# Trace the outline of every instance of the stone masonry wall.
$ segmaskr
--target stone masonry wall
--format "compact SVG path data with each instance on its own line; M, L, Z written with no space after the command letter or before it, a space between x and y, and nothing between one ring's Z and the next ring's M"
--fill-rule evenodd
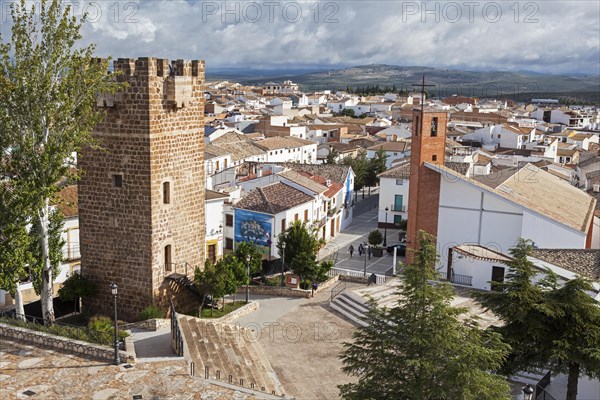
M114 349L106 346L97 345L64 337L57 336L0 323L0 338L14 339L16 341L39 345L60 351L67 352L111 362L114 360ZM136 361L134 351L120 351L120 358L122 363L132 363Z
M80 153L78 162L84 174L79 184L79 212L82 273L97 282L99 294L87 304L96 312L111 315L112 302L109 286L114 281L119 287L119 317L133 321L142 309L153 303L166 304L171 292L164 283L164 277L172 272L182 273L184 264L188 264L188 276L193 277L194 266L202 266L204 261L204 240L203 107L204 62L176 60L169 69L169 61L153 58L117 59L114 65L118 80L128 83L127 87L108 101L98 101L107 114L104 122L97 127L94 133L103 149L86 148ZM164 263L164 247L171 244L171 271L166 271ZM163 184L170 181L170 204L163 204ZM122 187L115 187L114 178L116 174L122 175Z

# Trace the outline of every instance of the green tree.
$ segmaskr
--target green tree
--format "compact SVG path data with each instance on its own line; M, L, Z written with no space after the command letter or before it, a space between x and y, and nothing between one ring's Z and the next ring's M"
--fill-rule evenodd
M74 273L66 279L58 293L61 300L70 301L77 301L81 311L81 300L85 297L91 297L95 295L97 288L95 283L86 278L79 273Z
M235 303L235 295L238 289L243 285L249 283L248 281L247 266L245 261L234 255L228 255L217 263L217 268L221 268L227 271L225 279L225 290L226 294L232 294Z
M199 316L202 316L202 310L208 299L210 296L214 300L218 299L224 296L227 288L226 279L226 274L223 273L221 268L220 268L209 260L205 261L204 269L196 268L194 278L194 282L201 295L202 300L201 300Z
M368 236L368 243L373 246L378 247L383 241L383 236L381 232L377 229L371 231Z
M0 35L0 130L2 149L8 151L1 156L8 160L8 167L14 174L11 179L20 181L15 187L23 193L29 204L31 223L35 219L40 227L40 245L42 257L42 279L41 300L44 319L49 325L54 322L52 269L49 240L50 199L60 188L59 183L64 177L72 175L73 153L92 143L91 131L104 117L95 107L97 93L114 92L119 86L107 73L108 64L93 58L94 45L75 49L76 43L81 39L80 28L85 19L78 21L70 16L71 10L59 0L42 0L29 8L30 3L22 2L11 4L12 36L8 42Z
M24 208L25 203L16 195L19 193L13 190L12 182L0 182L0 227L0 287L10 293L15 300L17 314L24 316L24 306L19 284L20 278L28 274L26 268L33 260L30 250L30 239L27 229L28 214Z
M325 161L326 164L336 164L336 160L339 155L339 153L335 148L331 147L330 146L328 154Z
M343 159L343 164L351 167L355 175L354 185L355 199L359 190L363 189L363 199L364 197L364 190L366 178L369 162L364 151L362 151L355 157L347 157Z
M402 270L403 282L398 288L400 298L396 306L390 309L378 307L373 301L365 318L368 325L355 330L352 342L346 343L342 355L343 371L358 378L357 382L339 386L342 399L397 399L420 400L459 399L511 399L510 391L505 379L492 373L500 368L510 347L502 343L500 334L480 330L472 319L463 323L460 318L467 310L451 306L454 292L448 283L430 285L435 278L434 266L437 256L433 237L421 231L419 252L415 253L414 264L404 266Z
M248 256L250 256L250 273L253 274L262 273L262 255L255 244L251 242L242 242L236 244L236 248L234 253L237 260L243 263L245 271Z
M352 109L343 109L340 114L342 116L347 116L354 117L355 115L355 111Z
M387 153L382 149L378 149L373 158L369 160L368 166L365 178L365 185L369 187L369 195L370 193L370 188L379 185L379 179L378 175L383 172L387 170L386 161L387 163Z
M287 229L278 236L278 240L277 247L279 251L279 255L283 253L282 243L285 243L285 259L290 261L300 254L307 254L312 255L316 258L317 253L320 247L321 243L305 223L300 221L295 221L289 225Z
M585 292L592 291L592 286L588 280L581 278L570 280L562 286L558 286L556 277L548 271L537 284L532 282L538 273L533 264L527 257L531 254L533 246L531 241L520 239L510 251L513 260L506 263L510 268L504 283L494 283L494 292L476 294L477 299L486 307L491 310L504 321L504 325L492 329L502 334L505 341L511 345L512 351L503 368L504 372L511 373L521 370L529 371L539 368L551 368L554 373L568 373L567 400L575 400L577 396L577 384L581 373L595 378L600 377L600 304Z

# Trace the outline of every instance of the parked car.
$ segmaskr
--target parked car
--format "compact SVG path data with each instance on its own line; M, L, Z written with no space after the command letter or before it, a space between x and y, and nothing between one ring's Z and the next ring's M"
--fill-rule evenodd
M404 257L406 254L406 244L402 243L398 243L400 244L395 244L387 247L387 251L389 254L393 254L394 248L396 248L398 249L396 255Z

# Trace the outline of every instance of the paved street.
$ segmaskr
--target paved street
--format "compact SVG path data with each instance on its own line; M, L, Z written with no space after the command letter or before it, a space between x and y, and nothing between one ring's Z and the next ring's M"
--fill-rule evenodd
M363 272L365 268L365 256L360 257L358 254L358 245L366 241L369 233L377 227L377 218L379 195L375 194L362 200L360 195L354 209L353 221L349 227L340 233L323 248L319 254L320 259L327 258L336 259L336 268L339 268ZM393 258L384 249L384 256L379 258L372 256L366 260L366 266L367 274L374 273L382 275L385 274L392 275ZM387 245L398 243L398 230L394 229L387 229ZM351 244L355 248L354 256L350 257L348 249ZM383 235L384 230L380 229ZM397 261L402 260L398 257Z

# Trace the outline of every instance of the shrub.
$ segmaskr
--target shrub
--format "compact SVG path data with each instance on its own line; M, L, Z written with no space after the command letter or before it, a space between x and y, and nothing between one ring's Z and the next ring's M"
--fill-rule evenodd
M165 310L162 309L156 305L151 305L142 310L139 316L139 320L145 320L159 318L165 318L166 314Z
M383 241L383 236L381 232L377 229L371 231L368 236L368 243L376 247L378 247Z

